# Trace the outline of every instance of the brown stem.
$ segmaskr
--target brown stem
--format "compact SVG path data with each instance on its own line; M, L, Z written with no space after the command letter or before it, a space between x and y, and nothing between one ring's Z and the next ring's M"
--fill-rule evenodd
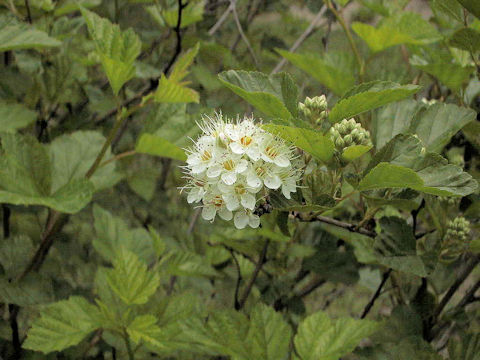
M435 309L432 316L434 321L436 320L443 310L454 294L465 280L470 274L480 261L480 256L475 256L467 265L461 272L454 284L449 288L447 292L438 305Z
M25 0L25 5L27 12L27 20L29 24L32 24L32 19L30 7L29 0Z
M362 227L359 227L356 225L320 215L309 218L304 217L297 213L296 217L301 221L309 222L313 222L317 221L343 228L351 232L355 232L371 237L376 237L376 231L371 231Z
M361 316L360 315L360 319L364 319L367 315L380 295L382 289L389 277L393 269L389 269L383 274L381 282L378 287L374 294L364 309Z
M240 283L241 285L242 277L240 267L240 265L232 249L230 249L230 252L232 257L234 261L237 272L237 279L235 288L234 299L234 306L235 310L240 308L239 295Z
M267 239L263 248L260 256L256 266L252 275L247 284L244 292L242 296L239 301L238 307L236 307L236 310L240 310L244 306L251 291L253 287L255 281L259 274L261 269L266 261L266 257L269 243L270 240Z

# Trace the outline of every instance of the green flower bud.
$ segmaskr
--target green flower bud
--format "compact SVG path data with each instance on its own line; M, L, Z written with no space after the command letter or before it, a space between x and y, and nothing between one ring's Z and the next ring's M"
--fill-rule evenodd
M304 103L299 103L299 109L305 117L310 119L313 123L319 123L326 119L327 115L327 101L325 95L320 95L322 96L318 96L311 98L306 96Z
M358 123L353 119L345 119L340 122L335 124L334 124L330 130L330 134L333 141L335 145L336 151L341 154L345 148L354 145L362 145L371 146L370 133L366 130ZM341 139L342 141L338 140Z
M457 217L453 220L448 222L446 231L442 241L442 246L440 255L440 259L444 262L449 262L453 261L458 258L461 254L467 250L468 246L469 235L470 229L470 223L463 217Z

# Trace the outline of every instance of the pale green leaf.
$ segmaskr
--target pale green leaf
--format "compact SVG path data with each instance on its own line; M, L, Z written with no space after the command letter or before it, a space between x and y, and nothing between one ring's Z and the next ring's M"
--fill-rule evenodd
M230 70L219 74L219 78L222 83L236 94L248 102L267 115L274 118L289 119L294 116L293 109L286 107L288 103L297 102L297 92L295 87L290 84L292 81L290 77L284 73L275 74L270 76L260 72L253 72Z
M49 36L44 32L36 29L30 25L18 22L15 18L10 17L4 16L0 16L0 52L3 52L12 50L29 49L33 48L35 49L47 47L56 47L61 45L61 42Z
M89 334L99 327L95 319L98 317L98 309L93 305L87 302L87 300L81 297L71 297L67 300L59 301L48 306L40 312L40 317L34 321L30 330L28 331L27 338L23 344L23 348L42 352L46 354L55 351L60 351L78 344Z
M352 145L344 149L341 155L345 160L350 161L354 160L360 157L372 149L372 146L362 145Z
M171 143L167 140L161 137L155 135L147 134L143 134L138 141L135 150L139 153L143 153L158 156L170 158L182 161L186 161L187 157L184 150L180 148L176 145Z
M95 160L103 145L106 139L101 133L94 131L78 131L71 134L65 134L54 139L49 146L49 150L52 161L52 190L55 191L64 184L75 179L79 179L83 178ZM97 191L108 188L113 186L121 179L121 175L117 172L115 162L99 167L90 180ZM110 149L107 149L103 159L109 159L112 155Z
M411 96L415 93L420 90L420 87L415 85L401 85L393 82L373 81L375 82L366 83L359 85L351 89L340 99L330 112L329 117L331 122L336 122L353 117L362 113L382 106L389 103L407 98Z
M0 201L17 205L41 205L50 207L61 212L74 213L79 211L88 204L93 194L93 185L88 179L75 179L58 187L52 191L52 166L46 147L38 143L33 137L10 134L3 134L2 139L3 155L0 159Z
M15 132L16 130L21 129L29 125L35 121L38 115L33 111L20 104L0 103L0 132Z
M363 338L370 336L379 329L379 323L367 320L357 320L350 318L340 318L332 321L324 312L320 311L304 319L300 324L294 340L296 350L302 360L337 360L341 357L353 351Z
M162 343L156 339L160 336L162 332L160 328L156 325L157 319L152 315L140 315L135 318L127 327L127 332L129 336L134 342L138 344L142 341L148 342L157 347L162 347Z
M113 215L109 212L96 204L93 207L94 225L96 236L92 243L95 250L107 260L113 262L116 249L123 247L128 250L134 253L146 262L152 261L154 257L154 251L151 236L144 228L140 228L130 229L122 218Z
M103 18L88 10L81 8L81 12L87 24L89 32L95 42L97 54L101 61L102 65L115 95L117 95L121 87L129 80L135 76L135 69L134 62L140 53L141 47L141 41L131 28L123 32L118 25L112 23L107 19Z
M411 37L394 29L380 27L378 29L371 25L358 22L354 22L352 25L352 29L356 32L357 35L365 41L370 49L374 52L379 52L396 45L407 43L414 40Z
M427 63L416 58L411 60L411 64L417 68L435 77L448 87L453 90L458 92L462 87L468 80L475 70L475 67L469 65L463 66L459 64L441 62L443 63Z
M250 325L246 339L250 359L267 360L275 360L287 358L290 344L290 340L292 333L290 326L282 317L281 313L277 313L274 309L266 305L259 303L252 311L250 315Z
M199 94L194 90L185 86L190 83L186 81L182 81L188 74L188 68L192 63L200 48L200 44L198 42L194 47L190 49L178 59L174 66L170 76L168 78L163 74L160 80L157 89L152 95L156 103L182 103L199 102Z
M132 252L122 247L116 251L116 256L113 262L114 269L108 269L107 276L107 282L116 295L128 305L137 304L143 304L147 302L150 297L154 294L160 282L159 276L156 272L148 270L146 264Z
M418 138L405 135L397 135L376 154L368 165L365 175L358 185L358 190L367 190L387 188L410 188L415 190L440 196L465 196L474 192L477 187L477 182L460 167L450 164L438 154L426 152Z
M325 162L326 162L332 158L334 151L334 145L329 135L324 135L320 132L303 128L298 128L287 126L271 124L264 124L262 127L269 132L286 140L317 158Z
M338 95L342 95L355 84L355 79L353 71L353 65L346 59L353 60L350 56L346 57L344 53L337 53L335 57L328 53L322 58L313 54L296 54L280 49L276 49L277 52L297 67L306 72L323 85L331 90Z
M167 26L173 28L177 26L178 20L178 6L175 2L176 5L165 9L157 5L157 4L144 7L146 10L152 17L161 27ZM200 1L194 1L190 2L183 8L182 13L180 28L184 28L190 25L200 21L203 19L203 13L205 5L205 2L202 0Z
M453 104L437 103L417 112L414 117L408 131L417 135L422 142L422 145L426 147L427 151L440 152L453 136L467 124L475 120L477 115L475 111L467 108L457 106Z
M80 6L87 9L95 7L100 5L102 1L100 0L66 0L56 5L54 13L55 16L59 17L63 15L71 13L79 10Z
M168 274L179 276L206 277L219 277L220 275L210 264L205 257L202 256L190 251L184 251L179 249L175 249L168 252L162 260L166 263L166 270Z

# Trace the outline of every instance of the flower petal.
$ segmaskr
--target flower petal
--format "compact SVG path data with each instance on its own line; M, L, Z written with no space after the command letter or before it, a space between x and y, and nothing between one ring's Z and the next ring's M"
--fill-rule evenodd
M290 165L290 161L287 156L283 155L279 155L274 159L274 163L278 166L283 167L287 167Z
M208 204L204 206L202 210L202 218L208 221L210 220L214 220L216 213L216 211L215 206Z
M233 216L232 212L229 210L225 208L223 208L219 210L218 213L221 218L227 221L231 220Z
M253 228L258 228L260 224L260 217L254 214L251 214L249 217L249 226Z
M209 178L213 178L218 177L221 173L222 169L220 165L216 164L217 165L211 166L212 167L208 168L207 173L206 173Z
M265 179L264 178L264 183L267 188L275 190L279 188L280 187L282 183L280 177L277 175L267 175Z
M243 211L238 211L240 212L235 213L234 219L234 223L237 229L242 229L246 227L249 222L249 218L247 214Z
M228 171L230 172L224 172L221 176L222 181L226 184L229 185L230 185L234 184L237 178L237 174L233 171Z
M237 142L231 142L229 146L233 153L238 154L243 154L245 151L244 147L240 144Z
M246 208L252 210L254 210L256 201L256 197L249 193L246 193L241 196L241 204Z

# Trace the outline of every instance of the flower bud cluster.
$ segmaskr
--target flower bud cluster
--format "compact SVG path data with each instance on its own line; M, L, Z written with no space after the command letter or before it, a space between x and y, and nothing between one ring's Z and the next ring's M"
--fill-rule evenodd
M306 96L304 103L299 103L298 107L305 117L311 119L314 123L318 123L324 120L327 116L327 105L328 107L327 101L325 95L315 97L311 98Z
M333 125L330 129L330 134L335 146L337 152L342 153L344 149L350 146L355 145L360 145L371 146L370 133L366 130L358 123L353 119L345 119L340 122Z
M439 196L438 196L437 198L439 202L446 205L447 206L451 206L458 205L459 201L460 198L458 197Z
M259 227L260 221L259 216L254 213L258 201L267 196L269 191L279 189L287 199L291 199L291 193L296 192L297 184L301 174L293 148L285 143L285 141L265 131L259 126L253 122L253 118L246 118L235 123L224 118L220 113L213 119L208 117L200 127L204 133L194 143L193 147L187 150L188 156L184 170L188 183L184 188L188 191L187 202L192 203L202 202L202 217L206 220L214 221L217 213L223 219L228 221L233 218L235 226L240 229L248 225L253 228Z
M454 260L465 251L468 245L468 241L470 229L470 222L463 217L457 217L451 221L447 225L447 230L444 236L442 243L442 249L440 254L440 258L444 261L452 261Z

